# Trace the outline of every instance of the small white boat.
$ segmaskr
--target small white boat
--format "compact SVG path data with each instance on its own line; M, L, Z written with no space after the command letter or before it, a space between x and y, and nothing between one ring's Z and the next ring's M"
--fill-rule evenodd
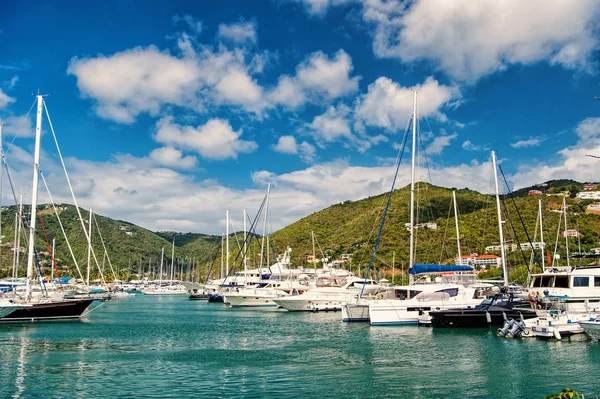
M597 316L586 321L579 321L579 324L589 336L595 340L600 340L600 317Z

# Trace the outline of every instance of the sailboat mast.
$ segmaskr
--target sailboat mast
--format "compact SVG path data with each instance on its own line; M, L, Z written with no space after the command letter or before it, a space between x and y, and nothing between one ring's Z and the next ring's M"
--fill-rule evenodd
M227 210L226 213L226 276L229 275L229 210Z
M545 270L545 261L544 263L545 255L545 245L543 233L542 211L542 201L540 198L538 201L539 224L540 230L540 236L542 259L541 263L542 271L543 273Z
M174 264L174 243L175 239L173 239L172 248L171 266L170 275L170 280L169 285L172 285L173 278Z
M266 232L266 228L268 213L269 207L270 187L270 183L268 183L267 191L266 206L265 214L264 218L263 227L263 234L261 242L261 253L260 268L262 268L264 255L264 249ZM268 255L268 246L267 244L267 257ZM269 264L267 260L267 267L269 267Z
M3 152L3 139L2 132L4 124L0 122L0 240L1 242L2 232L2 225L1 220L2 220L1 216L2 212L2 174Z
M224 238L222 233L221 240L221 269L220 278L223 279L224 277Z
M51 281L55 280L54 279L54 267L56 264L55 245L55 240L53 237L52 244L52 255L51 253L52 258L51 277Z
M413 266L414 262L414 208L415 186L415 169L417 125L418 118L417 111L417 91L413 91L413 110L412 133L411 180L410 203L410 226L409 233L410 231L409 254L409 269Z
M316 261L315 242L314 233L315 232L311 231L312 243L313 261L314 270L315 276L317 272Z
M568 237L567 216L566 196L567 195L563 196L563 203L564 221L564 225L565 229L564 233L566 245L566 249L567 255L566 254L567 260L567 266L570 267L569 246Z
M496 193L497 213L500 241L501 253L502 265L503 269L504 281L505 286L508 286L508 279L506 259L504 241L502 224L503 224L501 213L500 200L499 188L498 181L496 161L496 156L495 151L491 151L494 172L495 188Z
M159 287L162 286L162 277L163 269L164 251L164 247L163 245L161 252L161 257L159 275Z
M456 192L454 191L452 192L453 196L453 203L454 207L455 225L456 231L457 247L458 253L459 265L462 265L462 262L461 249L459 231L458 218L458 214L456 196Z
M91 258L91 245L92 223L92 219L93 211L94 210L90 209L89 213L89 217L88 238L88 245L87 264L86 283L89 288L90 280Z
M39 166L41 139L42 118L43 96L41 95L37 95L37 106L36 129L34 156L34 163L32 191L31 209L29 231L29 246L27 266L26 297L28 301L31 297L31 282L34 272L35 230L36 222L37 204L38 188Z
M244 267L244 284L247 285L247 271L248 273L247 264L247 233L246 228L247 230L246 221L246 210L244 207L243 212L243 222L244 236L243 234L244 240L244 247L243 251L244 251L243 257ZM261 273L259 270L259 274Z

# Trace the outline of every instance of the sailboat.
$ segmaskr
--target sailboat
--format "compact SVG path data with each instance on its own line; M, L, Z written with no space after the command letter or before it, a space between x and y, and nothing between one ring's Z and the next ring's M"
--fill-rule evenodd
M472 271L472 267L460 265L440 265L414 264L415 194L415 170L418 116L417 109L417 91L413 95L411 177L410 210L409 272L411 279L411 285L395 287L383 295L393 297L380 299L363 299L346 304L342 310L343 321L370 321L371 325L399 325L418 324L420 319L430 310L461 306L474 306L482 300L476 296L475 276L471 274L457 275L457 281L450 280L448 276L434 283L426 284L413 284L414 275L445 272L463 272ZM454 206L456 212L456 201L454 195Z
M481 303L473 308L469 307L442 310L429 312L431 319L431 323L433 327L473 327L502 326L507 318L518 319L528 319L537 317L536 311L529 309L519 309L514 306L512 294L507 301L503 294L496 295L490 300L485 300ZM501 211L495 151L491 151L494 173L497 213L504 283L503 289L506 291L509 285L508 278L505 247L504 243L503 224Z
M78 319L83 315L95 299L91 298L73 299L59 299L43 297L39 298L32 298L32 292L33 286L37 279L34 275L34 267L35 247L34 243L37 211L38 182L40 171L39 165L41 141L42 121L42 113L44 106L44 95L37 95L37 110L33 176L31 208L31 214L29 228L29 242L27 268L26 290L25 297L18 303L23 306L0 318L0 322L72 319Z

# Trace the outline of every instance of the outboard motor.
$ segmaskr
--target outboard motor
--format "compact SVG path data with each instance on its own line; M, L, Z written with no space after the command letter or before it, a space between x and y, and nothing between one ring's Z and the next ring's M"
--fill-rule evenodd
M505 320L503 327L498 329L496 334L500 337L505 337L507 333L508 333L512 326L512 320Z
M516 338L520 337L522 332L523 332L523 324L517 320L512 320L512 324L509 330L506 335L508 337Z

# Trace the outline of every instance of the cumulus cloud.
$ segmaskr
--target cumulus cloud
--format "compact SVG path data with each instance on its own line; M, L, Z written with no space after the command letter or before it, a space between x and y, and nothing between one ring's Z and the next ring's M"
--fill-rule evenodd
M196 152L206 159L221 160L231 158L237 158L239 153L247 153L255 151L258 147L257 142L240 139L243 130L235 131L227 121L220 119L211 119L205 124L197 127L187 126L182 126L174 123L171 117L165 117L157 122L157 131L154 137L157 142L170 146Z
M413 90L418 91L418 111L419 117L432 116L444 120L446 118L439 108L450 105L461 97L460 91L456 88L439 84L434 78L428 77L423 84L410 87L403 87L386 77L381 77L368 86L368 92L364 94L357 100L354 111L356 120L361 124L383 128L389 131L396 131L405 127L412 114L413 102Z
M592 51L598 47L598 39L594 32L598 27L600 4L593 0L585 0L574 2L549 2L541 0L529 1L525 4L518 1L508 1L500 2L492 0L461 3L420 0L410 3L374 0L364 2L363 13L364 19L375 26L373 49L378 57L398 58L405 62L429 60L451 76L459 80L472 82L483 76L502 70L513 64L528 64L541 61L562 65L567 68L587 68Z
M514 143L509 144L513 147L517 149L521 148L538 146L542 143L543 139L541 138L529 138L531 139L524 140L520 140Z
M354 0L294 0L303 4L307 13L311 15L318 16L323 16L331 6L339 5L353 2Z
M186 14L182 16L179 15L175 15L172 19L173 23L176 24L183 22L183 23L187 24L188 28L190 29L192 33L196 34L200 34L202 32L203 28L203 23L200 21L195 19L190 15Z
M329 143L343 139L353 141L354 137L352 133L348 116L351 110L346 106L342 104L337 107L330 106L324 114L316 116L311 123L306 125L317 141L322 142Z
M148 156L159 165L182 169L190 169L195 167L197 163L197 158L194 156L183 156L183 152L172 147L167 146L155 149Z
M591 155L600 156L600 118L594 118L590 117L585 119L578 124L575 130L578 139L575 144L559 151L556 157L534 164L520 165L518 172L512 177L516 188L523 187L553 179L569 178L581 181L597 181L600 168L600 164L596 158L586 156Z
M468 151L489 151L488 147L484 145L477 145L473 143L469 140L467 140L462 143L462 148Z
M450 145L451 141L457 138L457 134L455 133L448 135L436 136L428 146L425 150L426 153L432 155L436 155L440 154L446 147Z
M240 49L229 50L221 46L215 50L205 47L198 51L193 48L190 38L185 34L180 37L178 44L183 56L175 56L151 46L146 48L138 47L108 56L100 55L94 58L72 58L67 73L76 76L78 87L82 95L96 100L96 111L99 116L121 123L129 124L134 122L138 115L145 112L155 117L164 105L176 105L201 111L207 102L223 105L239 106L250 112L260 113L266 105L262 89L250 74L245 52Z
M311 144L305 141L299 144L296 141L295 137L290 135L280 136L277 143L273 148L277 152L289 154L298 154L303 161L307 163L311 163L315 161L316 155L316 148Z
M4 108L9 104L15 101L15 99L9 96L0 88L0 109Z
M343 50L339 50L333 57L329 57L321 51L315 52L296 67L296 75L292 77L285 75L281 76L276 87L271 90L269 96L273 102L278 103L293 109L303 104L307 100L317 101L322 100L332 100L356 92L358 88L359 77L350 77L353 68L351 57Z
M218 30L218 34L220 38L228 40L233 42L242 44L247 42L252 43L256 43L257 39L256 24L252 22L237 22L239 23L225 24L220 24Z

